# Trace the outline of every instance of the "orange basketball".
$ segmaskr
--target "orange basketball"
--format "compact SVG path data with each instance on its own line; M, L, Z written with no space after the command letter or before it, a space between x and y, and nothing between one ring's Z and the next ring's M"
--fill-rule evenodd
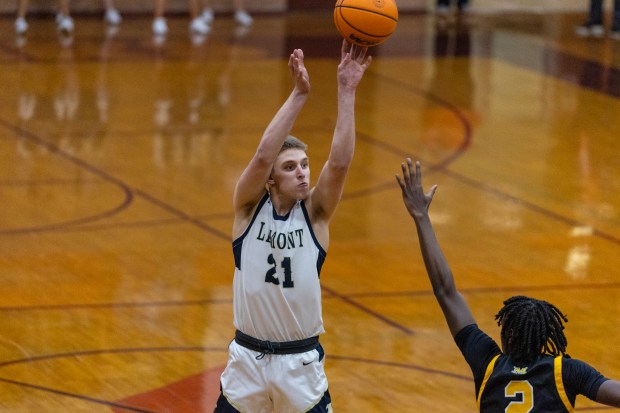
M388 39L395 30L398 20L398 11L395 0L337 0L334 10L334 20L336 27L342 36L353 43L364 46L374 46L382 43Z

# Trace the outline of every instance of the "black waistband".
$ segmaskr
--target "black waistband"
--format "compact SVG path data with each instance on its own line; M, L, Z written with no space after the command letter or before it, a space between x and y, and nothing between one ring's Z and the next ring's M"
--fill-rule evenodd
M238 344L251 350L262 353L258 356L261 358L266 354L293 354L306 352L315 349L319 344L318 336L312 337L306 339L284 342L273 342L260 340L245 334L238 330L235 332L235 340Z

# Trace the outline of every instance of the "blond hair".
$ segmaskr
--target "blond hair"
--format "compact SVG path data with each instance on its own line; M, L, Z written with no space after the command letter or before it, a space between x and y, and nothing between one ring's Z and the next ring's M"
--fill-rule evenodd
M288 135L282 145L280 152L284 151L288 149L300 149L304 151L307 151L308 145L299 139L291 135Z

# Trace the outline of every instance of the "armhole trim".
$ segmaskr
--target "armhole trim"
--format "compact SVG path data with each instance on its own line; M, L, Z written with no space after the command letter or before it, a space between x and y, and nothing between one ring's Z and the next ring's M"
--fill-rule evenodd
M562 372L562 368L563 356L561 355L554 358L554 373L556 388L561 400L566 408L568 412L573 412L574 406L570 402L566 393L563 383Z
M241 269L241 252L244 240L248 233L249 233L252 226L264 204L269 200L269 194L270 193L266 192L261 199L258 204L248 225L242 234L237 238L232 241L233 257L234 255L235 266L237 269Z
M500 355L501 354L497 354L496 356L492 358L492 359L487 366L484 378L481 384L478 395L477 400L477 407L480 412L481 396L485 388L486 384L492 373L496 362Z
M306 206L304 201L302 200L300 203L301 209L303 213L306 223L310 231L310 233L314 243L319 250L320 255L324 258L326 257L326 252L321 245L318 240L315 234Z

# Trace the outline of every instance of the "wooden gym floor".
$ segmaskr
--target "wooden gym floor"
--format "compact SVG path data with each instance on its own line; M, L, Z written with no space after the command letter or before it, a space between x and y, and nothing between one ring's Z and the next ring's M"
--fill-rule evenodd
M228 16L219 16L207 38L190 38L185 15L170 17L171 32L163 42L151 37L150 16L127 16L116 33L108 32L98 16L77 16L74 38L58 38L51 16L32 17L26 38L15 38L12 15L0 18L0 412L211 412L232 332L231 193L236 179L251 155L266 125L292 88L286 64L291 49L303 47L314 91L293 132L308 143L315 177L326 156L336 115L336 73L340 42L328 12L257 16L252 28L240 32ZM326 366L335 412L474 412L475 402L470 372L448 332L425 275L412 222L405 211L394 177L406 155L423 161L425 186L440 185L431 209L440 242L481 327L497 339L499 330L492 319L506 297L522 293L551 301L568 315L569 354L592 364L608 377L620 378L620 41L576 38L572 29L584 17L573 13L535 14L474 14L457 21L436 21L432 15L404 14L392 39L371 51L375 60L359 88L357 100L357 149L344 197L332 225L332 242L323 272ZM580 397L577 411L609 411Z

